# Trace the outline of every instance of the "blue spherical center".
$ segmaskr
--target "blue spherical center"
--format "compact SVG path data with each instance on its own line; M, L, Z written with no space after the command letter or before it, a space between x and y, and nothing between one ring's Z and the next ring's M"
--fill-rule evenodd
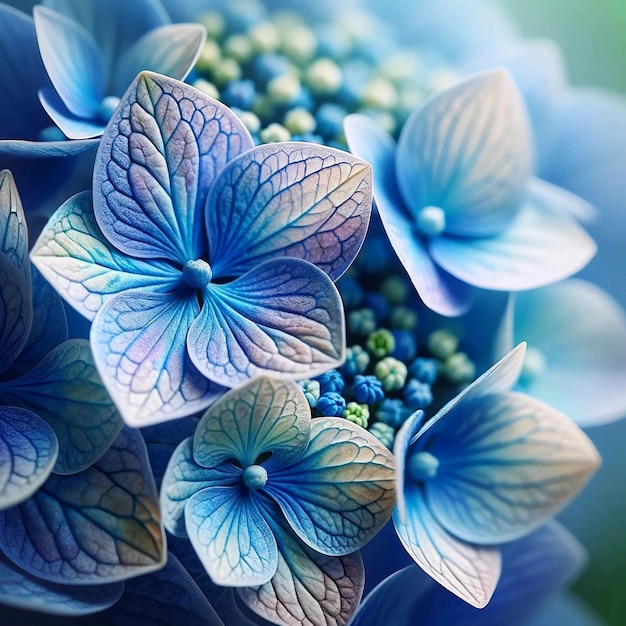
M108 122L111 117L116 109L120 102L120 98L116 96L107 96L102 99L98 111L98 115L100 119L104 122Z
M258 490L264 487L268 479L268 475L266 469L260 465L250 465L243 471L243 481L246 487L252 490Z
M439 466L439 460L433 455L426 451L419 451L411 456L408 463L407 468L410 477L417 482L425 482L435 477Z
M201 289L207 286L212 279L212 270L210 265L205 261L201 259L196 260L187 261L183 268L183 279L186 285L194 289Z
M434 237L443 233L446 226L446 219L444 210L439 207L433 206L426 206L420 210L417 216L416 223L417 228L420 233L428 237Z

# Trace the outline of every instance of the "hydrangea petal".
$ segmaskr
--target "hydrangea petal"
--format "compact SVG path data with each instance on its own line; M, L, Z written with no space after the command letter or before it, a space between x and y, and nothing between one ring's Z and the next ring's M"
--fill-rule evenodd
M350 115L345 119L344 128L349 147L353 153L373 164L374 192L377 208L387 235L395 251L424 303L431 309L442 315L460 315L469 307L471 298L471 288L446 272L433 263L419 236L415 232L413 222L407 213L397 185L395 169L395 146L391 137L371 119L361 115Z
M509 228L498 235L476 239L437 237L430 241L429 249L434 261L458 278L475 286L487 289L515 291L537 288L569 277L586 265L596 252L596 246L592 239L573 219L553 211L545 202L545 198L530 198L528 203L524 206Z
M436 206L445 211L445 233L465 237L488 236L500 232L511 223L524 196L524 186L533 169L532 136L522 97L507 71L502 68L475 74L449 89L435 94L410 116L401 131L396 158L396 165L399 187L409 209L416 219L423 207Z
M1 406L0 411L0 510L14 506L28 498L44 483L55 464L58 452L58 443L54 432L39 416L20 408Z
M432 515L424 500L423 495L417 487L411 486L406 488L403 497L406 502L406 516L402 522L396 508L393 514L394 523L400 540L415 562L430 576L445 588L473 606L481 608L488 603L494 591L500 575L501 567L500 549L489 547L478 546L461 541L446 531Z
M10 158L27 159L32 159L75 156L95 149L99 143L99 139L92 139L65 141L35 141L14 139L16 140L0 140L0 156L5 156Z
M530 195L531 201L548 210L559 213L589 224L596 220L598 216L598 212L594 206L581 197L571 192L564 188L535 177L531 177L527 187Z
M0 553L0 600L3 604L17 608L56 615L76 616L91 614L109 607L119 600L124 590L124 584L120 582L102 585L60 585L46 581L31 575L21 570Z
M337 366L343 361L345 346L345 322L341 300L335 286L326 274L310 263L296 258L270 259L231 283L210 285L205 291L202 311L189 329L187 345L191 360L204 375L222 385L235 386L261 374L270 374L285 378L300 378L312 376Z
M31 256L33 262L46 278L72 306L88 319L92 319L106 301L116 294L132 289L140 288L145 291L155 291L172 290L180 279L180 272L163 261L132 259L121 253L107 241L98 227L93 213L91 192L82 192L69 198L54 214L34 245Z
M93 323L90 336L95 362L104 383L126 422L132 426L139 427L187 415L206 408L222 390L204 378L191 362L185 349L185 337L192 322L198 313L198 304L194 295L159 294L128 291L109 299L100 310Z
M164 525L169 532L178 537L186 537L185 520L185 507L189 499L197 492L208 487L223 487L241 482L241 469L236 467L231 463L226 463L210 469L198 466L193 457L193 437L188 437L177 446L170 459L163 477L160 499Z
M273 533L259 510L255 497L242 485L234 487L210 487L198 492L189 499L185 508L186 529L192 544L214 583L227 586L249 586L262 584L270 580L276 571L277 563L277 546Z
M70 111L54 89L44 87L39 92L39 99L43 107L48 115L65 136L73 140L79 140L99 137L103 132L106 126L106 121L95 114L90 117L84 117L75 114Z
M208 409L198 425L194 438L193 456L197 464L207 467L213 467L229 459L236 459L244 468L257 462L259 456L270 453L272 458L264 463L269 470L276 465L280 466L298 459L308 444L311 421L309 405L299 386L294 382L263 378L259 378L231 391Z
M207 230L209 234L212 266L215 274L221 276L239 276L267 259L284 256L294 256L312 262L336 280L343 274L357 254L365 238L371 210L371 168L367 163L344 152L316 144L282 143L258 146L228 164L211 190L207 203Z
M183 81L193 67L199 55L206 37L206 29L199 24L168 24L154 29L148 32L135 42L132 47L125 51L119 60L114 72L114 93L121 95L139 72L143 70L149 70Z
M95 464L79 473L68 476L51 475L37 493L21 505L0 513L0 547L8 558L24 570L43 579L64 584L89 584L113 582L162 568L166 557L157 496L141 434L131 429L124 429L110 448Z
M84 117L95 117L101 101L105 94L107 74L103 58L95 40L89 31L73 20L44 6L38 5L33 10L38 45L45 68L57 92L69 110L76 115Z
M286 626L315 625L342 626L346 624L358 605L363 590L365 573L360 555L356 552L340 557L326 556L314 551L297 539L280 513L273 505L264 505L265 515L277 539L278 551L278 563L276 572L270 581L257 587L238 588L239 596L248 607L258 615L274 624L282 624Z
M367 431L350 422L333 418L318 418L311 421L310 443L304 453L294 464L274 468L265 489L278 503L292 528L305 543L315 550L324 554L338 556L354 552L370 540L388 520L395 502L393 457L389 450Z
M489 395L472 402L459 404L434 428L424 446L439 462L436 476L426 482L425 491L429 508L447 530L461 539L482 544L502 543L521 537L551 518L569 502L586 483L600 463L599 455L585 434L565 415L538 400L516 392Z
M228 161L254 145L246 128L228 108L190 86L154 73L142 72L130 86L110 121L97 154L94 172L94 205L97 221L107 239L124 253L142 258L160 258L181 263L199 258L206 246L202 226L206 196L216 177Z
M8 170L1 170L0 175L0 252L4 253L20 273L26 285L30 283L30 266L28 258L28 236L26 220L18 191L12 173Z

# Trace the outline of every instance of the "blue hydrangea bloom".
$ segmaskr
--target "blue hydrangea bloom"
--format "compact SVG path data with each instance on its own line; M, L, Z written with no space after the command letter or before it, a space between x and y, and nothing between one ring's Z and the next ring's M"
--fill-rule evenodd
M472 295L471 286L495 290L524 290L555 282L579 270L595 254L595 244L565 209L578 200L569 193L534 177L532 137L522 97L507 71L499 69L474 74L452 87L430 97L409 117L400 134L398 145L373 121L363 116L349 116L345 123L346 136L351 150L374 165L376 204L389 239L425 304L442 315L459 315L469 307Z
M365 544L388 521L394 502L393 455L368 432L349 421L323 417L311 420L309 404L296 382L259 378L225 395L204 414L193 436L183 441L174 452L162 481L161 498L165 527L176 536L187 536L214 583L242 588L239 596L251 609L273 622L286 606L295 602L299 612L309 618L320 611L341 614L344 624L362 591L362 570L356 561L343 561ZM296 581L304 587L303 593L290 593ZM318 592L312 594L309 585L317 586Z
M157 74L143 73L133 82L104 135L95 164L93 209L91 195L85 192L70 199L53 216L31 252L31 259L64 297L85 316L94 319L90 337L96 363L106 386L128 424L144 425L192 413L209 405L221 390L218 385L234 386L262 373L298 378L312 377L342 362L345 349L345 325L340 297L333 282L348 268L365 238L371 207L371 169L368 164L346 153L313 144L273 144L254 148L250 135L238 118L225 106L189 86Z
M519 376L524 360L525 347L522 343L468 387L428 421L419 410L408 419L397 434L394 446L397 468L397 505L393 517L397 533L406 550L421 568L450 591L474 606L486 606L500 577L501 553L498 545L522 537L552 517L579 491L599 464L599 455L585 434L564 414L527 395L510 391Z

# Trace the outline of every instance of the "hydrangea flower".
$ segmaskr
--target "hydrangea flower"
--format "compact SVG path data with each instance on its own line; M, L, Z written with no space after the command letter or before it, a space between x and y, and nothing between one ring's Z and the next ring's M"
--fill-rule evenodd
M312 144L277 144L255 147L245 127L228 108L193 88L157 74L143 73L132 84L106 130L95 163L93 208L89 192L72 197L53 216L30 255L45 276L78 311L93 321L90 341L101 376L127 423L142 425L192 413L209 405L220 391L216 384L232 387L263 373L306 379L343 362L345 347L343 307L333 282L348 268L363 242L371 208L370 165L346 153Z
M336 614L343 624L354 609L363 584L360 556L352 554L366 543L388 520L395 501L393 455L368 432L349 421L326 417L311 419L309 404L296 382L260 378L228 393L204 414L193 436L184 440L172 455L162 483L161 498L165 527L176 536L187 535L212 580L221 585L241 587L239 596L252 610L275 623L295 624L297 614L313 623L315 615Z
M468 308L472 294L471 286L497 290L524 290L555 282L572 274L585 265L595 252L595 244L568 214L569 207L582 201L569 193L533 177L533 149L526 111L518 90L506 70L498 69L475 74L448 89L431 96L411 116L402 129L397 147L391 137L373 121L363 116L349 116L345 121L346 136L352 152L370 161L374 166L376 203L387 235L425 304L442 315L459 315Z
M565 415L533 398L510 390L519 376L524 360L525 347L522 343L468 387L428 421L419 410L408 419L397 434L394 446L397 468L398 505L392 517L401 542L418 565L444 587L474 606L486 606L500 577L501 555L498 545L522 537L552 517L581 489L600 462L599 455L584 433Z

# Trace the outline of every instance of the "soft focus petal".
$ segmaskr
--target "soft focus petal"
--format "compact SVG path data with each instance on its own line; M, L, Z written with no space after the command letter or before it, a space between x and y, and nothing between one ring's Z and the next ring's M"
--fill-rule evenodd
M14 506L30 497L45 481L55 465L58 452L58 443L54 432L39 416L20 408L1 406L0 411L0 510Z
M187 355L185 340L189 327L198 313L198 306L195 296L182 296L130 291L111 298L100 310L93 323L90 337L96 365L107 389L127 423L136 427L143 426L191 414L208 406L220 391L218 387L205 379L196 369Z
M239 276L269 258L291 256L304 259L320 267L335 281L342 275L358 253L368 228L372 199L371 167L366 163L344 152L314 144L283 143L258 146L227 165L211 190L207 206L207 230L209 235L211 262L215 274L221 276Z
M465 237L485 236L499 233L511 223L524 197L524 188L532 170L532 135L521 95L506 70L499 69L475 74L456 85L431 97L409 117L401 131L396 158L396 168L400 190L407 206L416 220L424 206L435 206L445 211L445 233Z
M18 191L12 173L8 170L1 170L0 175L0 252L5 254L22 276L24 282L27 286L30 281L30 265L28 259L28 234L26 220Z
M337 556L347 554L360 548L376 534L388 520L395 502L393 457L389 450L365 430L350 422L333 418L316 418L311 423L311 433L309 445L301 457L292 465L277 467L270 472L270 478L265 488L279 504L293 530L307 545L324 554Z
M531 198L540 206L544 206L551 211L572 217L590 226L599 215L595 207L581 197L563 188L538 178L532 177L529 182L528 188Z
M537 614L533 616L526 626L553 626L556 624L567 624L567 626L606 626L605 622L600 619L580 598L572 594L564 594L551 599L543 609Z
M123 252L141 258L159 258L181 263L199 258L206 250L202 226L206 196L216 177L228 161L253 146L252 139L243 125L227 107L189 86L157 74L142 72L128 89L112 118L103 137L94 168L94 205L97 221L106 238Z
M378 211L390 241L424 303L433 310L443 315L460 315L470 306L471 288L438 267L431 260L420 238L415 231L413 222L407 213L397 185L395 167L395 146L391 137L384 132L375 122L364 116L352 115L346 118L344 126L348 144L352 152L372 164L374 179L374 194Z
M131 289L140 288L145 291L173 290L180 277L180 272L163 261L134 259L122 254L105 239L96 222L92 206L91 192L82 192L68 199L50 219L34 246L31 255L31 260L63 297L84 316L91 320L106 301L115 295Z
M330 278L311 263L296 258L281 258L267 261L231 283L209 285L205 291L202 311L190 328L187 338L187 347L192 361L204 375L222 385L231 386L246 382L251 378L264 374L287 378L310 377L337 366L343 361L345 346L345 320L340 296Z
M185 510L186 529L193 546L215 584L230 586L248 586L262 584L270 580L276 571L277 563L277 546L273 533L261 513L254 497L243 485L233 487L210 487L195 494L187 503Z
M39 98L42 106L53 122L60 128L64 135L70 139L78 140L99 137L103 132L106 126L106 120L102 119L95 113L88 117L77 115L70 111L54 89L44 87L39 92Z
M52 475L34 496L21 505L0 513L0 547L15 564L30 573L43 579L64 584L89 584L113 582L162 568L166 555L156 491L151 475L144 444L139 433L126 428L107 452L93 465L80 473L69 476Z

